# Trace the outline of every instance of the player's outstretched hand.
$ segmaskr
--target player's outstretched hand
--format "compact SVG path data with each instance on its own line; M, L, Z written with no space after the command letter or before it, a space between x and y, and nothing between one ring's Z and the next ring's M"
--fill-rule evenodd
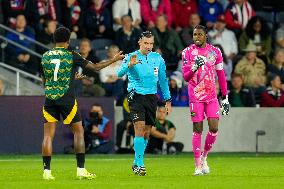
M202 56L198 55L200 56L197 56L197 57L194 64L192 68L192 71L195 72L201 67L204 65L205 65L206 57Z
M78 73L80 72L76 72L75 74L75 78L76 80L80 80L86 77L86 75L80 74Z
M171 103L169 100L167 103L166 101L165 109L166 107L167 115L170 115L171 111L172 113L172 108Z
M120 52L116 54L113 58L113 59L115 62L119 60L122 60L125 56L123 53L122 55L123 51L120 51Z
M137 59L137 55L135 54L130 57L130 61L128 65L129 68L133 66L133 65L137 65L135 64L142 63L138 60Z
M226 96L221 102L221 109L222 115L228 115L229 114L230 104L229 106L228 96Z

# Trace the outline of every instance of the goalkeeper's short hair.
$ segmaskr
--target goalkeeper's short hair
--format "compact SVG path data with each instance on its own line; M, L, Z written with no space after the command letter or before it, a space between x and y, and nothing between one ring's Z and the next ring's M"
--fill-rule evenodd
M206 35L208 33L208 31L206 27L207 26L200 25L198 25L194 27L194 31L195 29L199 29L203 30Z

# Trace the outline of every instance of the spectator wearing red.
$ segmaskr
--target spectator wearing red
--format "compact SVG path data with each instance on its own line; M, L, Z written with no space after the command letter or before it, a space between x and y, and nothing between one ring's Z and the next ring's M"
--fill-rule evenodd
M167 17L168 26L171 26L172 24L172 13L171 4L170 0L140 0L141 14L144 23L148 28L152 28L155 26L155 22L158 16L162 14L166 15Z
M249 20L254 16L255 16L255 13L252 7L248 1L246 0L233 0L228 6L226 12L225 10L225 14L227 25L228 28L231 29L235 31L239 34L241 29L242 31L246 26Z
M63 1L62 2L62 21L63 25L71 30L71 38L81 38L83 34L82 30L83 26L82 11L79 3L78 0L65 0Z
M184 28L188 26L190 15L194 13L197 13L198 10L196 0L173 0L172 5L172 10L173 24L175 27L177 32L180 32L182 28Z
M265 92L264 91L261 97L261 106L264 107L283 107L284 105L284 94L282 90L281 89L281 81L279 76L275 74L269 74L268 77L269 82L270 86L268 86Z
M3 10L4 22L6 25L11 27L14 28L16 24L16 17L19 15L25 15L25 0L3 0L5 1L0 1L0 3L2 3Z

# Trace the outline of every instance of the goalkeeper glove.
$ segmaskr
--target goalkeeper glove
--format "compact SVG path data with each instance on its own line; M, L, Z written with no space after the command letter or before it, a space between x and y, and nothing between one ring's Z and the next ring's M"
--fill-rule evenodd
M228 115L229 113L230 106L229 103L228 99L228 95L226 95L225 98L222 99L221 104L221 109L222 115Z
M192 68L192 71L195 72L202 66L206 64L205 63L206 57L202 56L197 56L197 57L194 64Z

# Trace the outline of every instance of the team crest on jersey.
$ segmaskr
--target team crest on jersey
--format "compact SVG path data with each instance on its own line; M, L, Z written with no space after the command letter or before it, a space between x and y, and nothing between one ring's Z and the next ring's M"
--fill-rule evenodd
M216 54L214 50L210 50L207 56L207 59L210 64L214 64L216 59Z
M158 69L159 71L158 67L154 67L154 75L157 76L158 76Z
M198 50L197 49L193 49L191 53L191 54L195 56L198 55Z

